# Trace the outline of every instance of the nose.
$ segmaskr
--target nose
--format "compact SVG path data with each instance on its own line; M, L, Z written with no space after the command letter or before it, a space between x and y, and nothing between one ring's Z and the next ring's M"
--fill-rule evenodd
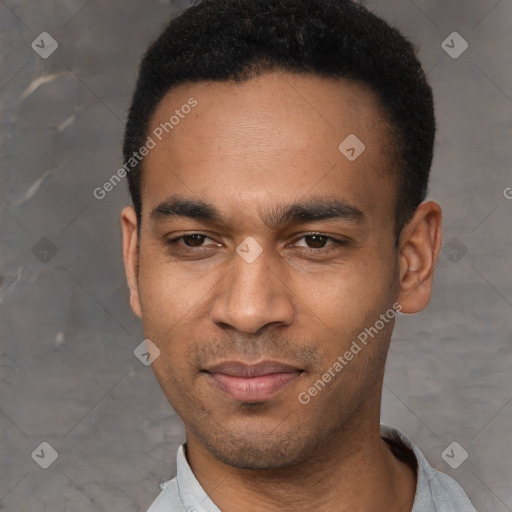
M222 281L210 307L210 319L220 327L229 326L242 332L249 333L256 333L271 324L285 326L293 324L294 314L294 307L291 299L292 293L287 282L287 277L279 268L279 264L264 251L261 255L249 263L236 253L233 258L233 266Z

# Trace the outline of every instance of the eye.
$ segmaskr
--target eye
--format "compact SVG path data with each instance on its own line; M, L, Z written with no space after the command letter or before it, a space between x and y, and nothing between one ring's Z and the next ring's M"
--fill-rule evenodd
M346 241L337 239L326 235L315 233L305 235L297 240L306 240L306 245L297 245L304 247L315 250L316 249L322 249L336 245L342 246L343 245L347 245ZM330 242L327 246L327 242Z
M183 235L172 239L166 240L166 244L170 246L180 246L180 248L186 247L193 248L199 248L203 246L203 242L208 239L212 240L205 234L201 233L193 233L191 234ZM220 244L214 242L216 246L220 246ZM182 240L183 244L180 243Z

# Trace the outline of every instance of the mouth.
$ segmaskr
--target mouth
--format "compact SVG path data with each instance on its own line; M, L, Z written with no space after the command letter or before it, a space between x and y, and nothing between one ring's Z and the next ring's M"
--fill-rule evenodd
M235 400L248 403L260 402L272 398L282 391L302 375L303 370L295 366L274 361L265 360L255 364L248 364L237 361L226 361L202 370L207 373L210 382L218 389L226 395Z

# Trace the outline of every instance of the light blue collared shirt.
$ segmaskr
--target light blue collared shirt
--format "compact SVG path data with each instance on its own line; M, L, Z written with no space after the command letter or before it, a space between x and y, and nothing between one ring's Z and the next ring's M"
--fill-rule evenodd
M476 512L462 488L450 477L432 468L421 452L404 433L393 427L386 425L381 425L381 436L396 443L402 447L407 448L413 452L417 462L417 480L415 497L412 512ZM185 456L184 445L180 445L177 454L177 476L163 484L163 489L147 512L221 512L206 493L197 480Z

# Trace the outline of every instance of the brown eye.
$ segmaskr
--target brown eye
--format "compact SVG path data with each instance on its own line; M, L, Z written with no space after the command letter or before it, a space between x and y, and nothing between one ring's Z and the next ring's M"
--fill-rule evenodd
M204 244L205 240L215 241L210 238L207 234L203 233L190 233L192 234L187 234L171 239L167 239L165 242L166 245L177 251L187 251L187 248L199 251L199 250L204 251L211 249L212 244L206 245ZM222 244L214 243L217 247L221 247Z
M204 241L205 238L208 238L204 235L198 234L194 234L190 235L185 235L181 237L186 246L193 247L197 247L201 246Z
M345 240L336 238L318 233L313 233L304 235L298 239L293 245L304 249L311 252L325 253L336 249L336 247L346 246L348 242Z
M321 235L308 235L303 238L305 239L309 239L309 246L312 248L323 248L325 245L328 239L328 237Z

